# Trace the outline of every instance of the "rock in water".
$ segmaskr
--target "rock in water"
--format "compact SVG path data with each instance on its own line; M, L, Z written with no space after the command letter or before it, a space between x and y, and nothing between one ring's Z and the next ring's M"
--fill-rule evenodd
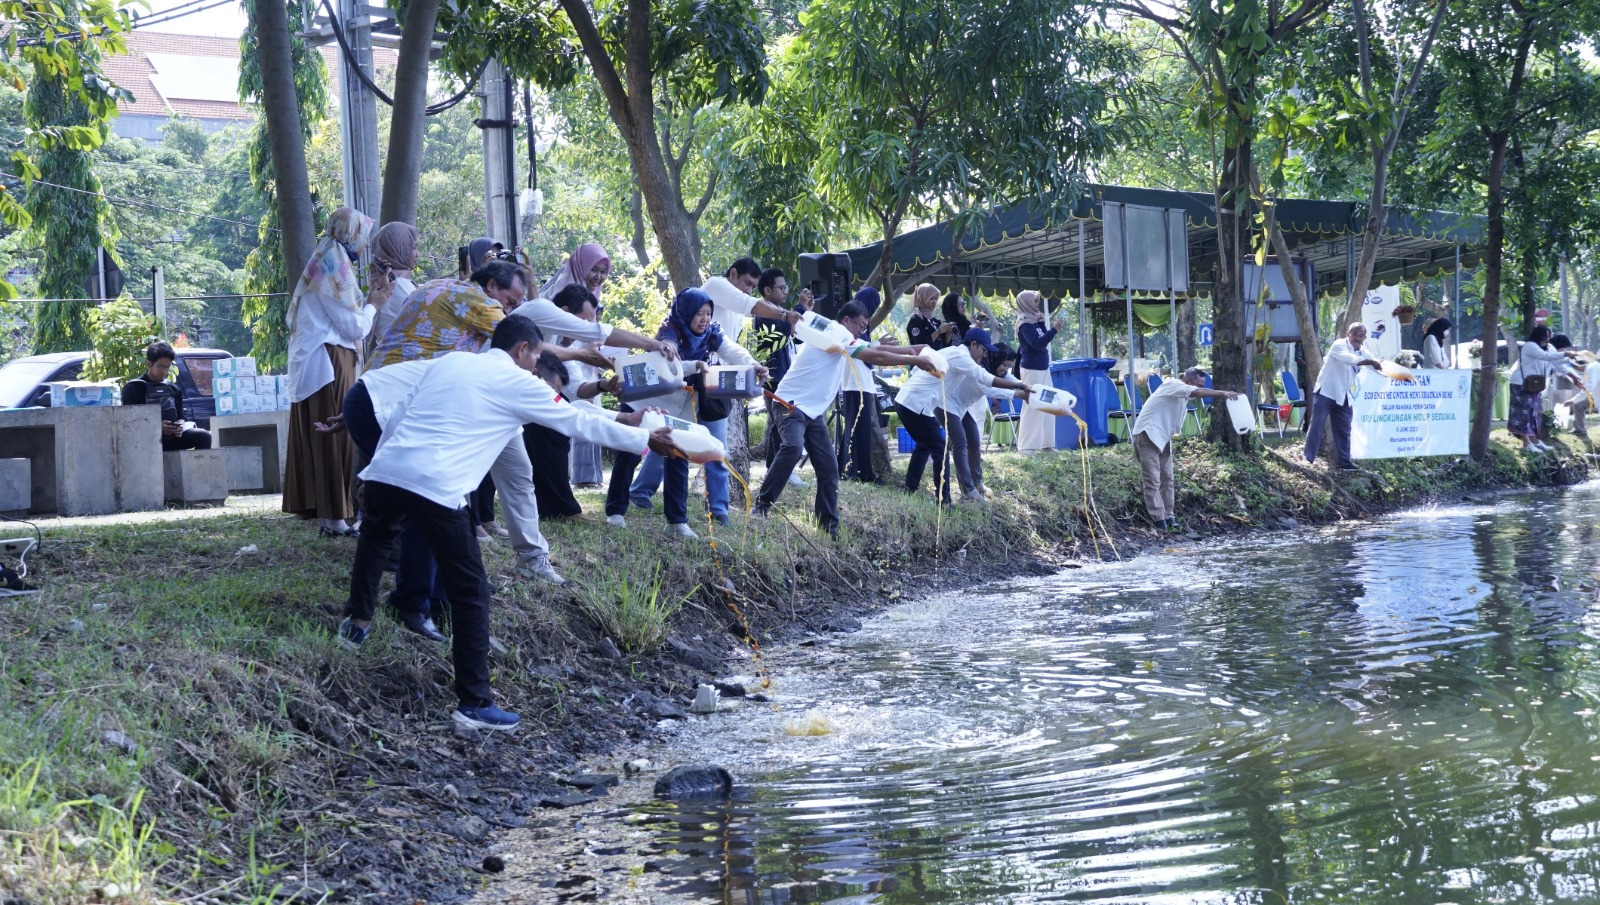
M654 791L655 797L677 801L705 798L719 798L731 795L734 781L730 773L720 766L679 767L659 778L655 783Z

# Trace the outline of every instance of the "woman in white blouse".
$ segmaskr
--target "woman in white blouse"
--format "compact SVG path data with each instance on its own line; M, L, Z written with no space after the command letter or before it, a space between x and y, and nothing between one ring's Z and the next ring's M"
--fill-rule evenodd
M1438 317L1429 324L1425 331L1422 346L1422 366L1427 369L1449 369L1451 365L1445 347L1453 324L1447 317Z
M340 413L343 399L355 381L357 346L369 332L376 310L366 303L353 266L370 238L373 220L346 206L330 215L326 234L305 266L294 290L285 321L289 330L288 363L292 399L282 509L306 519L316 518L323 536L354 536L357 532L347 523L355 514L350 488L354 454L348 435L320 433L313 426Z
M1509 432L1521 439L1526 451L1541 453L1554 451L1539 439L1541 423L1540 395L1554 374L1565 370L1565 360L1575 354L1568 350L1564 352L1550 347L1551 331L1547 326L1538 325L1530 332L1528 340L1521 344L1518 363L1510 372L1510 411L1508 425Z

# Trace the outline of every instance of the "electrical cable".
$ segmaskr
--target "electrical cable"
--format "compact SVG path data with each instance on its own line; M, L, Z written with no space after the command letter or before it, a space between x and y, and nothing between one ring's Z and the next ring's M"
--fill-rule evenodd
M224 300L228 299L265 298L288 296L290 292L276 292L272 293L228 294L193 296L167 296L166 301ZM44 304L78 302L91 302L96 300L80 298L18 298L5 300L14 303L27 303ZM129 297L132 302L154 302L153 297Z
M145 18L135 18L129 27L129 31L169 22L232 3L234 0L213 0L206 5L197 7L197 4L207 3L207 0L189 0L169 9L156 12ZM80 41L88 37L98 37L104 33L106 29L101 29L91 34L81 31L71 31L56 33L47 38L35 38L19 41L17 46L21 48L41 46L48 42L60 40Z
M19 577L25 578L28 574L26 559L28 552L42 550L42 532L34 522L25 519L14 517L0 513L0 520L24 524L33 530L35 537L35 542L31 550L24 550L18 557L19 567L17 571Z
M356 59L341 27L336 14L328 0L323 0L322 6L327 11L330 29L341 50L346 62L355 73L359 81L380 100L390 107L394 106L394 100L373 82ZM449 98L424 107L424 116L430 116L447 111L457 105L471 93L488 62L487 58L459 93Z
M222 222L253 229L262 229L261 225L212 215L195 213L187 210L132 199L128 199L50 182L40 179L25 180L20 176L6 172L0 172L0 177L26 181L30 184L43 185L62 190L98 197L112 203L128 204L173 213L177 213L192 217ZM273 232L281 232L277 227L264 227Z

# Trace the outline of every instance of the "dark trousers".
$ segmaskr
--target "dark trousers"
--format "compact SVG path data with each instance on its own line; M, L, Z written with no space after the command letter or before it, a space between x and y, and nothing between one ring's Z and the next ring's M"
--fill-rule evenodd
M906 490L913 492L917 491L924 471L931 459L933 466L933 482L936 493L946 502L950 502L951 494L945 471L946 443L942 435L940 422L933 416L917 413L897 404L896 408L902 424L916 444L910 456L905 483Z
M579 515L582 510L572 491L570 479L570 463L571 439L558 431L536 424L527 424L523 430L523 441L532 465L532 476L540 518L563 518Z
M663 460L663 507L667 524L687 524L688 479L689 469L687 460L673 455ZM605 508L606 516L626 514L630 504L629 489L642 458L636 454L616 452L608 487Z
M816 479L815 515L821 525L835 535L838 529L838 488L839 476L836 457L827 423L824 417L811 418L799 409L795 408L781 413L778 428L781 445L763 481L757 501L758 509L765 511L777 502L787 484L788 479L804 453L808 453Z
M1347 401L1343 406L1326 396L1318 393L1313 395L1311 416L1308 428L1304 455L1307 463L1313 463L1320 451L1325 427L1331 418L1337 458L1337 466L1343 468L1356 468L1350 454L1351 430L1353 419L1353 406Z
M964 493L976 492L983 479L981 452L981 434L974 419L964 412L958 413L935 409L935 416L945 428L946 441L957 482Z
M439 577L452 604L452 651L458 696L463 707L482 707L493 703L488 667L490 590L470 513L464 508L450 509L401 488L381 482L366 483L366 517L355 555L347 614L355 620L371 620L384 564L407 521L418 529L438 566Z
M170 436L163 434L161 438L161 444L164 451L208 450L212 448L212 437L209 431L196 428L192 428L183 431L179 436Z
M468 507L471 511L471 516L476 526L495 521L495 487L492 477L486 473L477 490L470 494Z
M837 454L837 467L842 478L871 483L878 481L872 462L872 432L879 429L876 395L848 390L841 394L842 404L839 410L842 417L842 432Z
M389 604L397 610L441 615L448 604L443 589L438 583L436 564L422 531L408 521L401 532L397 556L396 585L389 598ZM343 406L345 428L358 451L370 462L382 435L370 397L364 384L357 382L346 396Z
M766 431L764 442L765 450L765 463L769 470L780 446L778 434L778 426L783 410L783 405L770 398L764 400L767 414Z

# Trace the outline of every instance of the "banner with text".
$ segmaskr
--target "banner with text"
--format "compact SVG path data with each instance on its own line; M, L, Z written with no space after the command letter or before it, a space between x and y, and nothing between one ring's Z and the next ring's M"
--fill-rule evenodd
M1416 370L1414 383L1392 380L1369 368L1361 368L1351 391L1353 418L1351 442L1352 457L1363 459L1467 454L1472 370Z

